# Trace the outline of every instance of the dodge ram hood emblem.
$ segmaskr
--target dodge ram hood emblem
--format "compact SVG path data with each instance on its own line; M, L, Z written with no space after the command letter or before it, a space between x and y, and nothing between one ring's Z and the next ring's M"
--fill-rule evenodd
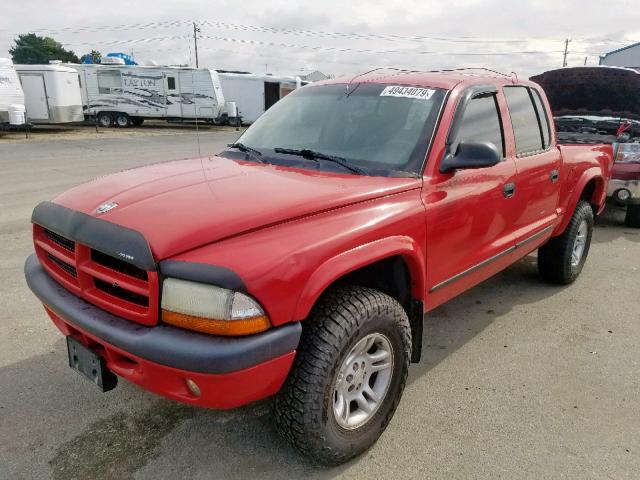
M114 202L108 202L101 205L101 206L96 209L96 213L100 214L105 213L111 210L117 208L118 204Z

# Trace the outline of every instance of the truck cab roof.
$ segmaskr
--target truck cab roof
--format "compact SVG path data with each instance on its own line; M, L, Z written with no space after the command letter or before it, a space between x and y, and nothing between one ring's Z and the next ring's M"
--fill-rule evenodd
M538 85L527 80L518 79L515 74L509 75L482 69L466 69L462 70L420 71L373 71L351 77L344 77L313 83L317 85L341 83L371 83L388 84L409 85L423 87L439 88L447 90L451 90L457 86L470 86L490 83L496 86L511 85L536 86Z

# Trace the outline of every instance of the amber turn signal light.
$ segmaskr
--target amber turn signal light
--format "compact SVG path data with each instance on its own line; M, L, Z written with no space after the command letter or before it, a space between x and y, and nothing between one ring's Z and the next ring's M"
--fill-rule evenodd
M227 336L238 336L249 335L262 332L270 328L270 322L266 316L261 316L250 318L234 320L221 320L198 317L170 311L168 310L162 310L162 321L167 324L186 329L214 335Z

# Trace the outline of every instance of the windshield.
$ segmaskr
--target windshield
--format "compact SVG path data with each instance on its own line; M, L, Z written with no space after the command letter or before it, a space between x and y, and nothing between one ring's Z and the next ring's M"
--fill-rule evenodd
M345 163L370 174L391 174L399 172L420 173L444 96L444 90L379 84L354 84L347 89L344 83L305 87L294 92L278 102L265 113L239 138L238 143L261 152L268 161L291 161L293 155L279 150L307 150L343 159ZM314 162L304 158L294 158L305 167L312 168L341 169L338 165L314 157Z

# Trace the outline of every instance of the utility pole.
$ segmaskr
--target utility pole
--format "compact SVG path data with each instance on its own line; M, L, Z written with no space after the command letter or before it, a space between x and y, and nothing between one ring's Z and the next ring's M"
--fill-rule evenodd
M197 41L197 34L201 31L199 27L196 24L196 22L193 22L193 29L195 57L196 68L199 68L198 54Z
M571 41L570 39L566 39L565 42L565 46L563 62L563 67L567 67L567 63L568 47L570 41Z

